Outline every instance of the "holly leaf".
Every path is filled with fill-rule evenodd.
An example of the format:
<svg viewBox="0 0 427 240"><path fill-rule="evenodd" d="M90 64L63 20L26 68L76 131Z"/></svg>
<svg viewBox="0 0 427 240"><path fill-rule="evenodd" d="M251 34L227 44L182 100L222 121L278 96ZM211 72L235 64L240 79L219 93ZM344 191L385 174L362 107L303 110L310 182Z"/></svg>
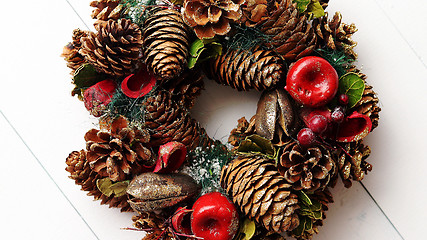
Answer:
<svg viewBox="0 0 427 240"><path fill-rule="evenodd" d="M108 197L109 197L113 194L113 190L111 189L112 181L107 177L108 178L98 179L96 182L97 187L100 192Z"/></svg>
<svg viewBox="0 0 427 240"><path fill-rule="evenodd" d="M310 16L310 19L315 18L317 18L321 17L325 15L325 12L323 8L318 0L312 0L308 6L307 7L307 12Z"/></svg>
<svg viewBox="0 0 427 240"><path fill-rule="evenodd" d="M309 3L310 5L311 0L294 0L293 2L297 4L297 8L300 14L301 13L302 13L306 11L308 7Z"/></svg>
<svg viewBox="0 0 427 240"><path fill-rule="evenodd" d="M365 84L363 80L359 74L352 72L351 72L342 76L339 81L339 90L338 90L340 94L346 94L349 98L349 102L348 107L351 108L355 106L361 99L365 88Z"/></svg>
<svg viewBox="0 0 427 240"><path fill-rule="evenodd" d="M118 182L111 185L110 188L116 197L118 197L122 196L126 194L126 190L128 186L130 181L128 180L126 181Z"/></svg>

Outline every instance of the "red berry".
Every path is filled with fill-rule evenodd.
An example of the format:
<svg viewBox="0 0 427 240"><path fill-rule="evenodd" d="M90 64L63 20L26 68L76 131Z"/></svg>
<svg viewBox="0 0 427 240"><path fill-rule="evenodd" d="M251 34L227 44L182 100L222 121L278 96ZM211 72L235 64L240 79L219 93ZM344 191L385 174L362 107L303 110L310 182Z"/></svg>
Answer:
<svg viewBox="0 0 427 240"><path fill-rule="evenodd" d="M331 114L331 117L333 121L337 123L341 123L344 120L345 116L343 109L340 107L336 107L338 108L335 108Z"/></svg>
<svg viewBox="0 0 427 240"><path fill-rule="evenodd" d="M304 128L300 130L297 136L297 140L299 141L300 145L304 147L308 147L314 144L316 138L314 132L309 128Z"/></svg>
<svg viewBox="0 0 427 240"><path fill-rule="evenodd" d="M193 206L193 211L191 221L191 226L194 236L201 237L207 240L231 240L237 232L239 228L239 218L237 210L234 204L224 195L218 192L213 192L204 195L197 199Z"/></svg>
<svg viewBox="0 0 427 240"><path fill-rule="evenodd" d="M323 106L333 99L337 92L339 79L336 70L325 59L314 56L308 56L310 57L305 57L299 60L289 69L286 81L286 86L285 88L295 100L304 105L310 107L318 107Z"/></svg>
<svg viewBox="0 0 427 240"><path fill-rule="evenodd" d="M320 115L315 115L309 120L309 124L308 126L314 133L319 134L323 133L327 128L328 126L328 121L324 116Z"/></svg>
<svg viewBox="0 0 427 240"><path fill-rule="evenodd" d="M348 105L349 101L349 99L348 95L344 94L340 94L338 98L338 103L343 106L344 106Z"/></svg>

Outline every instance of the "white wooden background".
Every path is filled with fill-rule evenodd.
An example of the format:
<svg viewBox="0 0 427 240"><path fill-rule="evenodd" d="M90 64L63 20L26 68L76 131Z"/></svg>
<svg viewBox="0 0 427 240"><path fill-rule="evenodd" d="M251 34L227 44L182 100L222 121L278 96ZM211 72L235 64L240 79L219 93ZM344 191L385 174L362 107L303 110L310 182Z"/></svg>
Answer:
<svg viewBox="0 0 427 240"><path fill-rule="evenodd" d="M70 239L133 240L140 239L141 233L120 229L131 226L131 214L102 206L88 197L69 179L65 167L65 159L71 151L84 148L84 133L94 126L94 119L89 116L81 102L70 96L71 85L69 71L59 56L64 45L70 41L72 30L76 28L86 29L91 27L89 0L22 0L1 2L0 74L0 239ZM375 239L379 240L402 239L427 239L425 235L427 207L427 181L424 173L427 168L427 66L427 29L424 18L427 7L427 0L331 0L328 12L341 11L346 23L355 22L360 31L353 38L358 41L359 64L380 97L382 110L380 125L366 140L373 150L369 160L375 167L363 181L364 187L357 183L349 190L340 185L333 192L336 201L330 207L325 224L314 240L357 239ZM207 82L207 89L199 99L193 113L212 136L225 141L230 130L234 127L241 116L251 117L255 111L259 93L238 93L231 89Z"/></svg>

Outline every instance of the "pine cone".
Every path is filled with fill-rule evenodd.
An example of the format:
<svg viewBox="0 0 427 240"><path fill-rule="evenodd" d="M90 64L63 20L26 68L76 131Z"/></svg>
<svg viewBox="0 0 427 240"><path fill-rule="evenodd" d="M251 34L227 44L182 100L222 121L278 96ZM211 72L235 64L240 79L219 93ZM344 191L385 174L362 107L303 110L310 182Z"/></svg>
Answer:
<svg viewBox="0 0 427 240"><path fill-rule="evenodd" d="M292 4L292 0L282 0L282 1L276 10L272 13L270 17L259 23L260 28L263 33L270 37L270 41L266 45L267 47L280 54L285 59L292 62L306 56L310 55L316 47L317 39L313 29L307 21L307 16L299 14L295 4Z"/></svg>
<svg viewBox="0 0 427 240"><path fill-rule="evenodd" d="M186 109L190 109L194 106L196 98L201 94L201 92L204 88L204 84L203 77L200 71L194 70L187 70L182 73L178 78L169 81L162 86L162 88L170 92L171 92L173 100L177 103L182 107Z"/></svg>
<svg viewBox="0 0 427 240"><path fill-rule="evenodd" d="M169 240L175 239L172 234L169 230L170 228L165 224L167 219L163 213L158 214L151 212L144 212L139 215L133 216L132 219L134 223L135 228L147 231L147 234L142 240L155 240L160 239ZM147 229L151 229L148 232Z"/></svg>
<svg viewBox="0 0 427 240"><path fill-rule="evenodd" d="M127 121L124 117L119 117L114 120L111 125L110 131L101 131L94 129L89 130L85 135L85 139L87 142L87 158L91 168L102 177L108 177L113 181L122 181L127 180L145 171L145 166L152 166L154 163L153 158L154 154L146 147L150 139L147 131L129 127Z"/></svg>
<svg viewBox="0 0 427 240"><path fill-rule="evenodd" d="M123 7L120 3L121 0L95 0L90 3L90 6L95 8L92 12L91 17L98 20L105 21L110 20L108 19L116 20L120 18L121 10L122 12Z"/></svg>
<svg viewBox="0 0 427 240"><path fill-rule="evenodd" d="M371 151L369 147L364 145L362 141L358 141L345 144L343 148L346 152L342 150L337 152L335 158L337 162L338 171L345 186L348 188L352 186L352 181L361 181L364 177L367 172L372 170L372 165L368 163L365 159L370 155Z"/></svg>
<svg viewBox="0 0 427 240"><path fill-rule="evenodd" d="M245 117L243 117L238 120L238 124L236 128L233 129L230 133L228 140L229 143L236 148L238 147L243 140L247 137L251 135L255 134L255 120L254 116L250 119L250 123L247 121Z"/></svg>
<svg viewBox="0 0 427 240"><path fill-rule="evenodd" d="M244 157L240 156L222 169L220 181L222 186L234 202L246 216L260 224L269 231L281 232L290 231L299 225L298 215L294 211L299 208L298 203L298 198L295 194L291 193L291 185L287 184L285 179L278 173L276 168L272 162L260 156L254 156Z"/></svg>
<svg viewBox="0 0 427 240"><path fill-rule="evenodd" d="M243 0L219 0L215 1L205 0L184 0L184 9L183 14L185 23L189 26L193 28L196 34L199 39L208 38L212 38L216 35L226 35L231 29L230 22L238 22L242 15L241 6L245 1Z"/></svg>
<svg viewBox="0 0 427 240"><path fill-rule="evenodd" d="M379 122L379 113L382 109L378 106L379 100L376 94L373 90L373 87L369 85L365 82L365 89L361 100L355 105L354 110L362 114L366 115L371 118L372 123L372 127L371 131L378 126Z"/></svg>
<svg viewBox="0 0 427 240"><path fill-rule="evenodd" d="M207 77L216 81L221 84L230 86L238 90L249 90L253 88L260 91L274 87L283 77L285 73L284 72L282 60L276 55L273 52L259 49L255 49L252 51L248 51L230 50L218 57L210 63L206 70Z"/></svg>
<svg viewBox="0 0 427 240"><path fill-rule="evenodd" d="M163 79L167 80L178 77L187 64L189 42L188 31L180 13L172 9L156 10L150 17L145 20L143 31L144 57L145 64L157 75Z"/></svg>
<svg viewBox="0 0 427 240"><path fill-rule="evenodd" d="M320 145L304 149L294 140L292 140L280 150L279 155L280 157L278 165L278 169L281 175L285 178L288 183L292 184L292 189L297 190L314 191L318 189L322 189L327 186L331 178L335 175L336 167L329 151L324 146Z"/></svg>
<svg viewBox="0 0 427 240"><path fill-rule="evenodd" d="M166 91L160 91L151 96L142 103L142 108L145 113L145 124L151 135L151 140L149 144L153 147L157 147L171 141L177 141L183 143L187 148L190 151L203 144L209 145L213 140L209 139L204 129L199 126L198 122L191 117L188 112L173 101L171 93Z"/></svg>
<svg viewBox="0 0 427 240"><path fill-rule="evenodd" d="M332 20L328 22L328 16L327 12L323 17L313 20L312 24L317 36L319 40L320 45L324 45L328 48L335 50L343 50L346 55L352 59L356 59L357 55L353 49L357 44L356 42L351 39L352 35L358 30L354 24L348 25L341 22L343 16L338 12L336 12Z"/></svg>
<svg viewBox="0 0 427 240"><path fill-rule="evenodd" d="M67 165L66 169L70 174L69 178L73 179L77 185L81 185L81 190L87 191L89 196L94 196L95 200L101 200L101 204L109 205L109 207L120 208L122 212L133 211L127 201L127 197L126 195L119 197L112 196L108 197L102 194L97 187L96 182L98 179L103 178L99 174L93 171L92 170L86 158L86 150L81 150L80 152L76 151L71 152L65 161Z"/></svg>
<svg viewBox="0 0 427 240"><path fill-rule="evenodd" d="M85 63L84 55L83 57L79 52L79 51L81 47L81 43L80 39L87 36L88 32L89 31L83 31L79 29L75 29L73 32L72 39L73 41L69 43L63 48L63 53L60 55L67 61L67 65L71 70L72 68L71 75L74 75L75 70Z"/></svg>
<svg viewBox="0 0 427 240"><path fill-rule="evenodd" d="M100 71L110 75L121 76L131 74L138 66L140 59L142 43L141 32L137 25L126 19L119 19L118 21L110 20L96 24L95 26L97 33L91 32L88 36L81 39L82 43L82 47L79 52L84 56L86 60L92 64Z"/></svg>

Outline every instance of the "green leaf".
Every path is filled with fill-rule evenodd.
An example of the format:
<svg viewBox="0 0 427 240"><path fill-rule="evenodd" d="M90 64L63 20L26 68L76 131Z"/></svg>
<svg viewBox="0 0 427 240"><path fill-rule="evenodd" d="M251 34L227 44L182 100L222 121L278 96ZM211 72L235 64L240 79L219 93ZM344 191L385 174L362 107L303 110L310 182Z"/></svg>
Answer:
<svg viewBox="0 0 427 240"><path fill-rule="evenodd" d="M349 102L348 107L351 108L355 106L361 99L365 88L365 84L361 76L356 73L352 72L351 72L342 76L339 81L339 90L338 90L340 94L346 94L349 98Z"/></svg>
<svg viewBox="0 0 427 240"><path fill-rule="evenodd" d="M244 237L240 239L242 240L249 240L254 236L256 229L256 227L255 222L250 220L246 218L244 221L240 230L243 234L244 232Z"/></svg>
<svg viewBox="0 0 427 240"><path fill-rule="evenodd" d="M313 226L313 220L311 219L307 219L305 226L305 229L303 230L307 231L311 230Z"/></svg>
<svg viewBox="0 0 427 240"><path fill-rule="evenodd" d="M189 52L192 57L197 57L199 51L204 48L204 44L205 45L203 41L199 39L198 39L194 41L190 46Z"/></svg>
<svg viewBox="0 0 427 240"><path fill-rule="evenodd" d="M297 3L297 8L300 14L301 13L302 13L306 11L308 7L309 3L310 5L311 0L293 0L294 3Z"/></svg>
<svg viewBox="0 0 427 240"><path fill-rule="evenodd" d="M305 229L305 224L306 226L307 219L306 217L302 217L301 219L300 217L300 223L297 228L292 231L296 236L301 236L303 233Z"/></svg>
<svg viewBox="0 0 427 240"><path fill-rule="evenodd" d="M317 18L321 17L325 15L325 12L323 8L318 0L312 0L308 6L307 7L307 13L313 18Z"/></svg>
<svg viewBox="0 0 427 240"><path fill-rule="evenodd" d="M310 210L313 211L321 211L322 206L321 203L315 200L312 200L312 203L314 204L310 205Z"/></svg>
<svg viewBox="0 0 427 240"><path fill-rule="evenodd" d="M113 192L115 196L115 197L119 197L124 195L126 194L126 190L128 186L130 181L128 180L126 181L118 182L111 185L110 188Z"/></svg>
<svg viewBox="0 0 427 240"><path fill-rule="evenodd" d="M300 200L304 205L308 206L312 205L312 201L311 200L308 196L307 194L302 191L299 191L298 194L298 196Z"/></svg>
<svg viewBox="0 0 427 240"><path fill-rule="evenodd" d="M255 134L250 136L246 137L246 139L242 141L237 150L238 152L245 153L260 153L273 157L275 153L274 147L272 143L268 140L258 135Z"/></svg>
<svg viewBox="0 0 427 240"><path fill-rule="evenodd" d="M237 150L238 152L242 152L246 153L250 152L261 153L262 151L261 147L257 145L257 144L252 141L248 139L246 139L241 142Z"/></svg>
<svg viewBox="0 0 427 240"><path fill-rule="evenodd" d="M316 220L318 220L322 219L322 212L320 211L316 212L314 212L314 216L312 217Z"/></svg>
<svg viewBox="0 0 427 240"><path fill-rule="evenodd" d="M191 70L198 63L205 61L211 58L217 57L217 56L222 54L222 46L219 42L218 44L216 37L212 39L202 39L204 40L199 39L195 40L191 45L189 51L190 55L188 61L188 66Z"/></svg>
<svg viewBox="0 0 427 240"><path fill-rule="evenodd" d="M109 197L113 194L113 190L111 189L112 181L107 177L108 178L98 179L96 182L97 187L100 192L108 197Z"/></svg>
<svg viewBox="0 0 427 240"><path fill-rule="evenodd" d="M78 68L75 72L73 77L74 83L78 89L90 87L91 86L102 80L103 80L104 75L97 72L94 67L93 65L86 63L88 64L84 64Z"/></svg>

